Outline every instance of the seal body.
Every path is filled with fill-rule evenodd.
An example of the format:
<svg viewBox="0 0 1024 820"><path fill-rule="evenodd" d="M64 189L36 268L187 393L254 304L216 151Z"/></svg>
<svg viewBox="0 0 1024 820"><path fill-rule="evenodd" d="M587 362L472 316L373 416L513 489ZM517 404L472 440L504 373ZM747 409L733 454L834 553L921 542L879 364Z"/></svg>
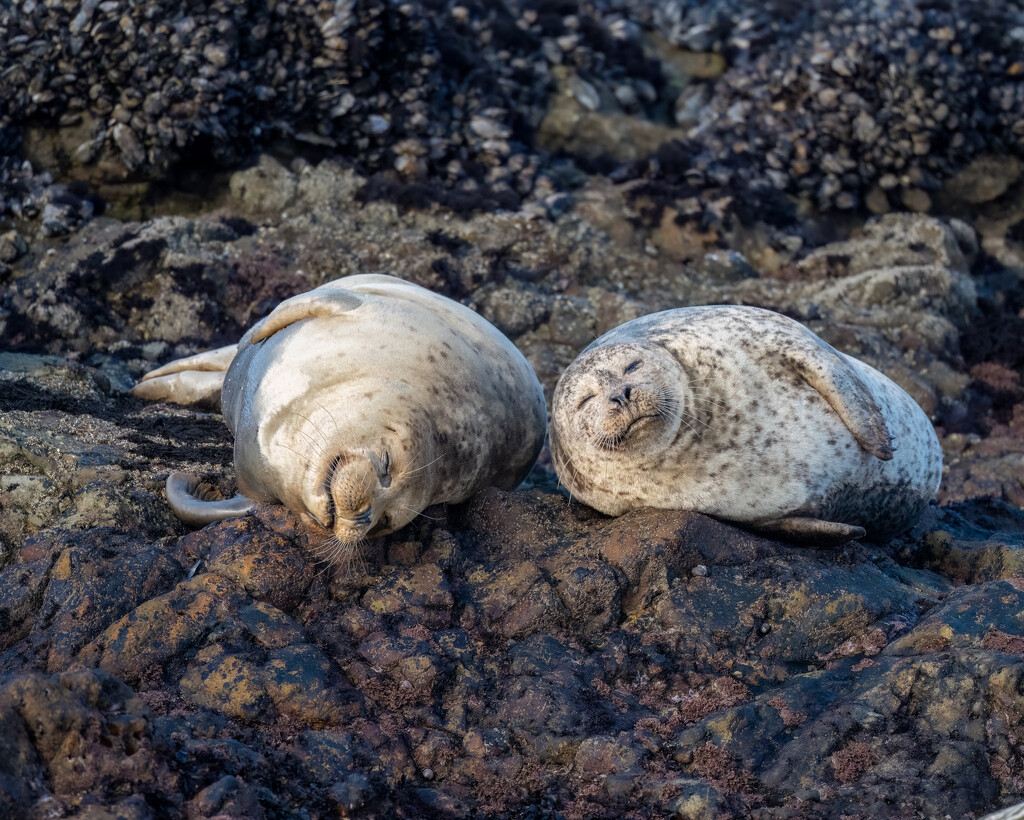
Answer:
<svg viewBox="0 0 1024 820"><path fill-rule="evenodd" d="M937 490L941 476L941 449L927 416L908 394L878 371L835 350L800 324L775 312L752 307L714 306L675 309L638 318L610 331L590 345L564 372L554 392L550 438L554 467L572 496L609 515L640 507L694 510L796 540L841 541L863 535L884 536L912 526Z"/></svg>
<svg viewBox="0 0 1024 820"><path fill-rule="evenodd" d="M467 307L405 281L385 275L359 275L340 279L286 301L246 333L233 352L230 347L175 362L148 375L133 391L147 398L208 400L220 373L220 407L234 438L234 459L239 492L250 500L282 502L310 523L332 533L340 546L398 529L433 503L462 501L489 484L511 489L529 472L543 443L547 417L542 389L526 359L503 334ZM202 505L192 498L185 512L200 523ZM210 520L223 517L214 503ZM231 514L238 514L238 499L232 499Z"/></svg>

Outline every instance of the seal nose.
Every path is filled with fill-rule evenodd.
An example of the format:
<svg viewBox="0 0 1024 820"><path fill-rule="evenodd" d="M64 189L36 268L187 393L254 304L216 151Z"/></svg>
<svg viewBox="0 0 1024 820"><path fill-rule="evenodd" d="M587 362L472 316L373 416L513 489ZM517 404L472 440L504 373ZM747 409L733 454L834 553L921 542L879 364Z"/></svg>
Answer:
<svg viewBox="0 0 1024 820"><path fill-rule="evenodd" d="M626 386L616 394L610 397L611 402L621 407L625 405L629 400L631 396L632 386Z"/></svg>

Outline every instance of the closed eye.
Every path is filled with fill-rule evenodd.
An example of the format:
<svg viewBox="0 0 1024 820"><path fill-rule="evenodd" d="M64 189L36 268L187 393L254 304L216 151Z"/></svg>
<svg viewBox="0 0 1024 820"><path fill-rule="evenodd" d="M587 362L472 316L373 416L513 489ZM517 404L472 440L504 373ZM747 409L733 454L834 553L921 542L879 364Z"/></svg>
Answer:
<svg viewBox="0 0 1024 820"><path fill-rule="evenodd" d="M380 486L388 489L391 485L391 478L390 471L392 466L389 451L384 451L382 456L371 456L371 460L377 475Z"/></svg>
<svg viewBox="0 0 1024 820"><path fill-rule="evenodd" d="M642 364L642 360L635 360L626 367L624 371L625 374L631 373L635 370Z"/></svg>
<svg viewBox="0 0 1024 820"><path fill-rule="evenodd" d="M338 455L331 462L326 473L323 487L327 502L327 510L326 521L320 522L325 528L329 529L333 527L336 512L336 508L332 490L332 484L334 475L341 460L342 456Z"/></svg>
<svg viewBox="0 0 1024 820"><path fill-rule="evenodd" d="M581 409L585 404L595 397L595 394L590 394L582 399L578 404L576 409Z"/></svg>

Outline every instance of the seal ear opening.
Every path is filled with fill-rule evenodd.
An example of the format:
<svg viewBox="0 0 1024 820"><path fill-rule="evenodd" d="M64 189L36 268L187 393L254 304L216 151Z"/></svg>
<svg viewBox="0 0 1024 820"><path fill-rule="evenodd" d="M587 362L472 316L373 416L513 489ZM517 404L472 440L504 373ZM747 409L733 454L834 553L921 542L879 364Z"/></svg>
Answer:
<svg viewBox="0 0 1024 820"><path fill-rule="evenodd" d="M169 505L177 517L185 523L200 526L229 518L241 516L254 506L254 502L246 496L238 494L229 499L223 499L214 487L187 473L176 471L169 475L166 484L166 492Z"/></svg>

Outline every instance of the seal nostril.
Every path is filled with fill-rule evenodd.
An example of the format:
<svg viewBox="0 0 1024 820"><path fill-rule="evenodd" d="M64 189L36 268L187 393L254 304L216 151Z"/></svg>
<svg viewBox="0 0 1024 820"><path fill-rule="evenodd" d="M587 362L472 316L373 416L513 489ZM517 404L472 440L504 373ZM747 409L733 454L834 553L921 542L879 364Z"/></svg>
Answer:
<svg viewBox="0 0 1024 820"><path fill-rule="evenodd" d="M615 395L610 396L610 402L621 407L630 399L632 388L627 386Z"/></svg>

